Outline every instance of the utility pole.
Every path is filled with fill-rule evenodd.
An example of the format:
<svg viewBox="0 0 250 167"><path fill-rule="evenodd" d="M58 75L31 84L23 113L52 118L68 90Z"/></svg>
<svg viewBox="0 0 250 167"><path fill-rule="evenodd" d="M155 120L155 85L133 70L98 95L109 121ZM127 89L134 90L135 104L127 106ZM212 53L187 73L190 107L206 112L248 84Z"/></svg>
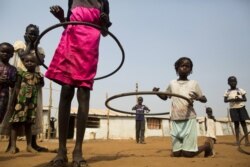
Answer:
<svg viewBox="0 0 250 167"><path fill-rule="evenodd" d="M138 92L138 83L136 83L136 92ZM138 96L137 94L136 97L136 101L137 103Z"/></svg>
<svg viewBox="0 0 250 167"><path fill-rule="evenodd" d="M47 136L48 134L47 138L49 141L50 137L51 130L50 123L51 115L52 101L52 83L50 80L49 98L48 113L48 132Z"/></svg>
<svg viewBox="0 0 250 167"><path fill-rule="evenodd" d="M107 139L109 139L109 129L110 123L109 120L110 122L109 117L110 111L111 110L107 109ZM108 98L108 93L106 93L106 101Z"/></svg>

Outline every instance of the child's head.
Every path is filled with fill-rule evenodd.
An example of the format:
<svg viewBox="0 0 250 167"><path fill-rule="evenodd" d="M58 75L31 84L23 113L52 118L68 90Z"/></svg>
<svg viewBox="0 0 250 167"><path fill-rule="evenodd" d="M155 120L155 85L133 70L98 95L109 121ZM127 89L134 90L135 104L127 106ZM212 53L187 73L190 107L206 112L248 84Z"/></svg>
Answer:
<svg viewBox="0 0 250 167"><path fill-rule="evenodd" d="M13 45L9 44L11 43L4 42L2 43L0 43L0 60L4 63L8 63L10 58L13 57L14 52L14 48Z"/></svg>
<svg viewBox="0 0 250 167"><path fill-rule="evenodd" d="M35 69L37 65L36 60L36 58L32 55L28 55L24 57L23 62L24 66L26 67L27 71L31 72L35 72Z"/></svg>
<svg viewBox="0 0 250 167"><path fill-rule="evenodd" d="M140 98L139 96L137 100L138 104L142 104L143 100L144 99L140 96Z"/></svg>
<svg viewBox="0 0 250 167"><path fill-rule="evenodd" d="M212 115L212 108L211 107L207 107L206 110L207 115Z"/></svg>
<svg viewBox="0 0 250 167"><path fill-rule="evenodd" d="M237 82L237 78L234 76L230 76L228 79L228 85L232 88L236 88Z"/></svg>
<svg viewBox="0 0 250 167"><path fill-rule="evenodd" d="M186 57L182 57L178 59L175 63L175 68L177 75L182 76L187 76L192 73L193 65L192 60L190 58Z"/></svg>
<svg viewBox="0 0 250 167"><path fill-rule="evenodd" d="M26 28L25 34L24 37L26 43L31 42L35 42L39 35L39 27L35 25L31 24L29 24Z"/></svg>

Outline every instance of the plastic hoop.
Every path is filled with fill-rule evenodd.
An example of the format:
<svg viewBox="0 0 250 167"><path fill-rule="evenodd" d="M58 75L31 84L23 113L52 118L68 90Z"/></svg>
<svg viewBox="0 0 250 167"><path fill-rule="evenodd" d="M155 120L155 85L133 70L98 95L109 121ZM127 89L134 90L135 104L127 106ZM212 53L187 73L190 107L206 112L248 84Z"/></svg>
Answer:
<svg viewBox="0 0 250 167"><path fill-rule="evenodd" d="M246 138L250 133L250 131L240 139L238 149L240 152L250 155L250 152L246 151L241 148L241 143L245 137Z"/></svg>
<svg viewBox="0 0 250 167"><path fill-rule="evenodd" d="M106 29L99 26L98 25L86 22L77 21L73 21L71 22L65 22L56 24L44 30L39 36L35 43L35 52L38 59L42 66L48 69L48 68L40 58L39 55L38 49L38 45L41 39L45 34L54 29L62 26L69 25L84 25L92 27L105 32L110 36L112 37L119 47L121 51L122 55L122 59L118 67L112 72L106 75L99 77L98 77L93 80L98 80L106 78L116 73L122 66L124 62L125 58L125 53L123 48L121 44L117 38L111 32Z"/></svg>
<svg viewBox="0 0 250 167"><path fill-rule="evenodd" d="M108 103L112 100L122 97L136 95L166 95L170 97L173 96L181 98L185 100L190 104L192 104L192 102L187 97L177 94L163 92L151 91L141 91L139 92L131 92L118 94L110 97L105 101L105 104L108 109L121 113L128 114L136 115L136 113L134 112L130 112L116 109L110 106ZM160 113L145 113L142 115L165 115L170 113L168 112L164 112Z"/></svg>

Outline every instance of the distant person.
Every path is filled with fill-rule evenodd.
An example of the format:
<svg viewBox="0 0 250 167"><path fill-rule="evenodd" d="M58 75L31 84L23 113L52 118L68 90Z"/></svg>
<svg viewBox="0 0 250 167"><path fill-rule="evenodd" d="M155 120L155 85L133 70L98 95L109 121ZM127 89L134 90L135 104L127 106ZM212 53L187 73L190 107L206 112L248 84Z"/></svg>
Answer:
<svg viewBox="0 0 250 167"><path fill-rule="evenodd" d="M171 131L172 143L172 157L193 157L204 151L205 152L204 157L208 157L212 155L212 144L210 141L206 141L203 145L198 147L197 134L197 127L196 114L193 105L185 100L178 97L172 96L172 105L170 118L172 127ZM204 103L207 101L206 97L202 93L197 81L193 80L189 80L188 77L192 72L193 66L192 60L187 57L180 57L175 63L175 68L176 72L179 77L177 80L172 80L166 90L166 93L178 94L188 98L191 101L195 100ZM169 97L166 95L158 95L162 100L166 100L171 97ZM154 87L152 91L159 91L159 88Z"/></svg>
<svg viewBox="0 0 250 167"><path fill-rule="evenodd" d="M58 120L56 118L52 117L50 119L50 125L51 131L53 135L52 137L55 137L56 130L55 127L55 122Z"/></svg>
<svg viewBox="0 0 250 167"><path fill-rule="evenodd" d="M143 99L142 97L138 97L137 102L137 104L131 109L136 111L136 141L137 143L146 144L145 141L145 119L144 115L145 111L147 113L151 110L148 107L142 104L143 103Z"/></svg>
<svg viewBox="0 0 250 167"><path fill-rule="evenodd" d="M23 63L27 71L18 70L18 75L16 85L14 90L17 95L15 100L16 102L12 112L13 113L11 117L9 122L11 123L11 143L10 147L9 152L15 154L17 151L16 142L17 138L18 128L23 126L25 129L25 133L27 142L27 146L26 150L33 153L37 152L32 146L31 144L32 136L31 126L35 123L36 119L38 91L39 88L44 86L44 80L41 74L40 73L35 71L36 66L37 66L35 57L31 55L28 55L23 58Z"/></svg>
<svg viewBox="0 0 250 167"><path fill-rule="evenodd" d="M240 134L240 130L239 125L241 124L244 134L245 135L249 134L248 133L246 122L246 120L249 120L249 116L247 111L245 107L245 103L247 100L246 96L246 92L245 90L241 88L237 88L237 78L234 76L230 76L228 79L228 84L230 87L224 94L224 102L227 103L228 101L229 105L229 110L231 119L234 123L236 139L236 145L239 145L240 143L240 137L239 139ZM250 146L250 145L248 137L247 135L245 138L245 145Z"/></svg>
<svg viewBox="0 0 250 167"><path fill-rule="evenodd" d="M205 128L206 136L208 140L212 141L211 143L214 145L216 142L216 120L213 114L212 108L211 107L207 107L206 110L207 116L205 118ZM213 155L215 155L214 149L213 151Z"/></svg>

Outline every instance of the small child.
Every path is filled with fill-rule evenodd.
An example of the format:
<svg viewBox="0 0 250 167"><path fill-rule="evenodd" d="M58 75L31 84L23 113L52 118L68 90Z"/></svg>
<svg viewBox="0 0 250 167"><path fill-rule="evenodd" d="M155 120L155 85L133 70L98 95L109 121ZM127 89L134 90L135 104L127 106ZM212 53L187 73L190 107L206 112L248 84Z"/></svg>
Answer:
<svg viewBox="0 0 250 167"><path fill-rule="evenodd" d="M244 134L245 135L247 135L248 132L246 123L245 121L250 119L246 109L244 101L245 102L247 101L246 96L246 92L245 90L241 88L237 88L237 78L234 76L230 76L228 79L228 84L230 87L231 88L227 90L224 95L224 101L225 103L229 102L230 111L230 115L231 119L234 123L235 129L236 139L236 143L237 147L240 143L239 142L240 138L239 140L240 131L239 124L241 124ZM246 136L245 141L245 145L248 146L250 145L249 141L248 136Z"/></svg>
<svg viewBox="0 0 250 167"><path fill-rule="evenodd" d="M213 142L211 142L213 146L216 142L216 120L214 116L213 115L212 109L211 107L207 107L206 110L207 116L205 118L205 128L207 140L211 140ZM215 155L214 149L213 151L213 155Z"/></svg>
<svg viewBox="0 0 250 167"><path fill-rule="evenodd" d="M31 145L32 134L31 130L31 126L35 123L36 119L37 101L38 90L39 88L44 86L44 79L40 73L35 71L36 66L37 66L35 57L31 55L28 55L23 58L23 63L27 71L18 70L18 76L16 84L15 89L17 95L15 107L12 115L9 122L11 123L11 143L10 150L9 152L14 154L17 152L16 145L17 135L18 129L20 126L24 126L27 143L27 151L30 152L37 152Z"/></svg>
<svg viewBox="0 0 250 167"><path fill-rule="evenodd" d="M131 109L136 111L136 141L137 143L146 144L144 139L146 138L144 136L145 132L145 119L144 114L146 110L147 114L150 110L148 107L142 104L143 103L143 99L142 97L138 97L137 102L137 104Z"/></svg>
<svg viewBox="0 0 250 167"><path fill-rule="evenodd" d="M171 97L172 101L171 116L170 115L172 128L171 130L172 144L172 152L173 150L172 156L177 157L193 157L201 153L201 152L205 152L204 157L208 157L212 155L212 145L209 140L204 143L204 145L198 147L196 113L194 109L193 105L189 104L187 101L177 97ZM203 95L201 90L197 81L193 80L189 80L188 77L192 72L193 66L192 60L187 57L180 57L175 63L175 69L177 74L179 78L175 80L172 80L166 90L167 93L179 94L188 98L192 101L195 100L204 103L207 101L206 97ZM169 97L166 95L157 95L163 100L167 100ZM159 88L154 87L152 91L159 91Z"/></svg>
<svg viewBox="0 0 250 167"><path fill-rule="evenodd" d="M13 58L14 51L14 47L10 44L5 42L0 44L0 124L1 124L6 113L9 99L9 90L14 87L16 81L16 77L17 71L15 67L9 64L9 61L12 56Z"/></svg>

